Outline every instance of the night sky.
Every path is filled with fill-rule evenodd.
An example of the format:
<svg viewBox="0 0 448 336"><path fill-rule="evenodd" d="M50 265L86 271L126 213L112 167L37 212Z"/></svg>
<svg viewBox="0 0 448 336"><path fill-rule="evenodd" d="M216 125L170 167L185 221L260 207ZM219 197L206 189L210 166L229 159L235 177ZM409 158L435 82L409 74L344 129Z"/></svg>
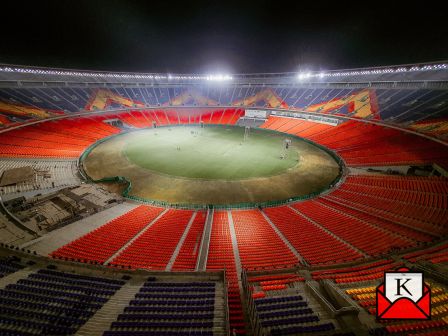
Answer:
<svg viewBox="0 0 448 336"><path fill-rule="evenodd" d="M142 1L69 1L2 1L0 25L1 32L0 63L101 70L184 73L229 72L234 73L278 72L336 69L448 60L448 15L446 10L428 2L422 2L417 6L410 1L405 5L395 5L393 0L385 5L375 1L358 1L370 5L366 7L342 1L323 2L310 0L289 2L277 1L200 1L179 3L168 0Z"/></svg>

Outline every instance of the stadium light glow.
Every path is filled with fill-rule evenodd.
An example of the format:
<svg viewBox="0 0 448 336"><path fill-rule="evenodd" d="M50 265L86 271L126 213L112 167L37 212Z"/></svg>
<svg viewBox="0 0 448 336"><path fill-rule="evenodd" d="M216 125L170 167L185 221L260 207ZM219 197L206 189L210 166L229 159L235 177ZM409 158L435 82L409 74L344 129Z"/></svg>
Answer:
<svg viewBox="0 0 448 336"><path fill-rule="evenodd" d="M211 75L206 75L206 80L211 81L226 81L234 79L229 75L219 74L213 74Z"/></svg>
<svg viewBox="0 0 448 336"><path fill-rule="evenodd" d="M311 73L305 72L307 73L299 73L298 75L298 79L301 80L307 79L313 76Z"/></svg>

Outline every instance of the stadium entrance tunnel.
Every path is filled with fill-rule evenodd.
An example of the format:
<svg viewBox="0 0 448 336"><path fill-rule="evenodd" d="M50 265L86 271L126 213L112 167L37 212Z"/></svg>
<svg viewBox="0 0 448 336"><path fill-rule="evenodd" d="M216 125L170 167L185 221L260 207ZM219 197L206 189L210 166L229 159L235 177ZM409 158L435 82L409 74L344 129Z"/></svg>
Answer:
<svg viewBox="0 0 448 336"><path fill-rule="evenodd" d="M343 165L339 157L327 149L308 140L280 132L256 128L248 128L237 126L208 125L204 127L203 126L171 126L129 131L98 141L86 150L81 157L81 167L88 178L96 182L103 183L109 190L122 192L125 197L158 205L191 208L203 208L209 206L229 208L267 206L281 204L313 197L332 187L341 177Z"/></svg>

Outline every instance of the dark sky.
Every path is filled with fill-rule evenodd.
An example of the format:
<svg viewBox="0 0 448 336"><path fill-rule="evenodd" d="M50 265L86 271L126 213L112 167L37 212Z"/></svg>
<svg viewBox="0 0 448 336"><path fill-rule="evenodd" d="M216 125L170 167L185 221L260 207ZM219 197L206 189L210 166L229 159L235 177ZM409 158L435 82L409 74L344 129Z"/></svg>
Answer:
<svg viewBox="0 0 448 336"><path fill-rule="evenodd" d="M0 8L0 63L87 69L126 71L189 73L220 72L240 73L297 71L301 69L320 70L434 61L448 59L448 11L424 1L417 6L410 1L405 5L395 5L393 0L383 5L375 1L358 1L370 5L366 7L343 1L324 2L311 0L290 2L261 0L252 2L236 1L183 1L181 5L175 0L121 1L114 0L102 1L2 1Z"/></svg>

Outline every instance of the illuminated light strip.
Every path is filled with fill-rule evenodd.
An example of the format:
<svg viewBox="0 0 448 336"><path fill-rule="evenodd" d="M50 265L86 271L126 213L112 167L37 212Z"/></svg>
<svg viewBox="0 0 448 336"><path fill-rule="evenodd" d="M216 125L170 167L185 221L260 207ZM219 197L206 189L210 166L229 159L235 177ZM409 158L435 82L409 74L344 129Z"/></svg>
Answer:
<svg viewBox="0 0 448 336"><path fill-rule="evenodd" d="M26 73L40 75L54 75L67 76L90 77L96 77L124 79L147 79L190 80L223 81L229 81L234 79L231 75L223 74L190 75L138 74L114 73L83 72L75 71L44 69L36 69L4 66L6 67L0 67L0 72L19 73ZM388 68L367 70L362 70L335 72L305 72L297 74L298 79L302 80L310 78L340 77L345 76L368 75L374 75L400 73L420 71L443 70L448 69L448 64L435 64L427 65L406 67Z"/></svg>
<svg viewBox="0 0 448 336"><path fill-rule="evenodd" d="M70 71L52 70L37 69L10 67L0 67L0 72L21 73L25 73L41 75L53 75L70 76L93 77L121 78L144 79L158 79L181 80L196 80L219 81L228 81L233 79L233 77L229 75L223 74L195 75L183 75L141 74L131 74L109 73L74 72Z"/></svg>
<svg viewBox="0 0 448 336"><path fill-rule="evenodd" d="M435 64L435 65L413 66L409 68L404 67L392 68L379 69L367 70L354 71L338 72L330 72L326 73L322 72L318 73L304 72L297 75L298 79L301 80L318 77L320 78L329 77L354 76L359 75L366 75L387 74L420 71L443 70L448 68L448 64Z"/></svg>
<svg viewBox="0 0 448 336"><path fill-rule="evenodd" d="M183 80L188 79L197 80L218 81L226 81L231 80L234 78L233 77L229 75L219 74L215 74L211 75L168 75L168 79L171 80Z"/></svg>

